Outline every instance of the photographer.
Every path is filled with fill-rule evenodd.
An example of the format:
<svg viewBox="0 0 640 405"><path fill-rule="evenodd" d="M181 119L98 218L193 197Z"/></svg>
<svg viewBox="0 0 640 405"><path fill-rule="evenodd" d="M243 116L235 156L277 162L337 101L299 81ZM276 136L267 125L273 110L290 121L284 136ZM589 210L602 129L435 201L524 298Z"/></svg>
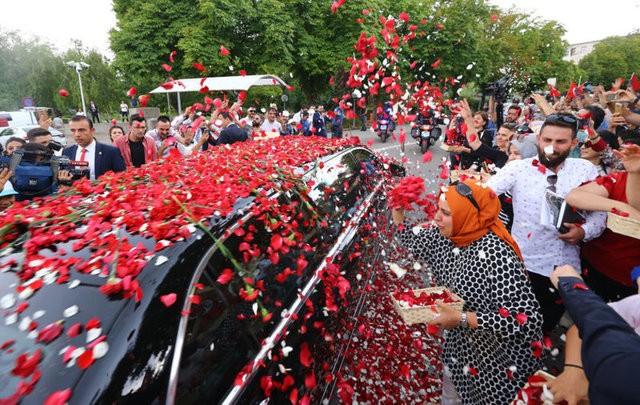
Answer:
<svg viewBox="0 0 640 405"><path fill-rule="evenodd" d="M28 142L42 145L47 148L53 153L60 157L63 146L57 142L53 141L53 136L48 130L40 128L34 128L29 130L27 134Z"/></svg>
<svg viewBox="0 0 640 405"><path fill-rule="evenodd" d="M12 183L17 194L16 198L18 201L29 200L35 197L45 196L57 191L59 184L70 184L74 177L74 173L68 167L60 165L60 157L54 157L53 153L50 149L39 143L26 143L24 147L16 150L12 157L10 169L13 171Z"/></svg>

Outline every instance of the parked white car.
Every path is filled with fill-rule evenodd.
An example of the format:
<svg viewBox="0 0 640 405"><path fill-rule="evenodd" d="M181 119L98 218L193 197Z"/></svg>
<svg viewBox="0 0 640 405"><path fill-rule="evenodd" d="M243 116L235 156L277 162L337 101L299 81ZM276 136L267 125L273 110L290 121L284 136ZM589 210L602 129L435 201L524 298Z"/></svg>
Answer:
<svg viewBox="0 0 640 405"><path fill-rule="evenodd" d="M28 131L34 128L39 128L39 125L23 125L25 126L6 127L0 130L0 143L2 146L4 148L8 139L12 137L18 137L27 140L27 135ZM67 145L66 137L63 133L56 129L51 126L48 130L53 136L53 140L65 146Z"/></svg>

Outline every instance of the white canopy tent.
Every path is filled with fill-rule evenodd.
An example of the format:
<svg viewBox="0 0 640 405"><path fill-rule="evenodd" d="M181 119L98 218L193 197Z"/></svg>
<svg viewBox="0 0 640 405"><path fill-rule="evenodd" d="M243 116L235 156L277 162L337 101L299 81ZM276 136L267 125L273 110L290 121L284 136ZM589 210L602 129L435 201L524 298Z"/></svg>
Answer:
<svg viewBox="0 0 640 405"><path fill-rule="evenodd" d="M244 76L207 77L203 82L201 78L178 79L174 81L172 88L168 89L160 86L150 92L151 94L166 93L169 104L169 93L177 93L178 111L182 112L180 93L187 92L199 92L203 87L207 87L211 91L247 91L250 87L257 86L289 86L280 78L273 75L248 75Z"/></svg>

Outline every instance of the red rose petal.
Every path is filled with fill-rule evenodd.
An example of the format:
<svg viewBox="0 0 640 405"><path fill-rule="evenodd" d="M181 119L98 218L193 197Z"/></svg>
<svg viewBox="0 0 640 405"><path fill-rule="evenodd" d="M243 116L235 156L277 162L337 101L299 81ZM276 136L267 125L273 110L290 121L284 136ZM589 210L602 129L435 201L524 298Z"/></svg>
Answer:
<svg viewBox="0 0 640 405"><path fill-rule="evenodd" d="M192 65L194 68L200 71L206 71L206 69L201 63L197 62L193 62Z"/></svg>
<svg viewBox="0 0 640 405"><path fill-rule="evenodd" d="M227 48L223 45L221 45L220 48L220 52L222 56L226 56L230 54L230 51L226 49Z"/></svg>
<svg viewBox="0 0 640 405"><path fill-rule="evenodd" d="M307 343L306 342L302 342L300 346L300 362L303 366L308 367L310 367L311 363L314 361L312 357Z"/></svg>
<svg viewBox="0 0 640 405"><path fill-rule="evenodd" d="M68 97L70 95L69 91L68 91L65 89L60 89L58 92L59 95L63 97Z"/></svg>
<svg viewBox="0 0 640 405"><path fill-rule="evenodd" d="M217 282L224 285L231 281L233 277L233 272L231 269L227 268L222 271L220 276L217 278Z"/></svg>
<svg viewBox="0 0 640 405"><path fill-rule="evenodd" d="M176 301L177 299L177 295L174 293L169 293L171 294L162 295L160 298L161 302L167 307L169 307L173 305Z"/></svg>
<svg viewBox="0 0 640 405"><path fill-rule="evenodd" d="M174 56L178 53L175 50L171 52L169 56L169 59L171 63L172 63L176 62L174 60Z"/></svg>
<svg viewBox="0 0 640 405"><path fill-rule="evenodd" d="M44 402L44 405L63 405L67 403L71 397L72 393L71 389L67 388L67 389L54 392L47 397Z"/></svg>
<svg viewBox="0 0 640 405"><path fill-rule="evenodd" d="M239 72L240 76L245 77L247 74L245 70L240 70Z"/></svg>
<svg viewBox="0 0 640 405"><path fill-rule="evenodd" d="M76 359L76 363L78 367L84 370L91 366L94 363L93 350L91 349L85 351Z"/></svg>
<svg viewBox="0 0 640 405"><path fill-rule="evenodd" d="M172 69L173 68L169 65L167 64L163 64L161 65L164 70L168 72L170 72Z"/></svg>
<svg viewBox="0 0 640 405"><path fill-rule="evenodd" d="M503 307L499 309L499 315L504 318L508 318L510 315L509 310Z"/></svg>
<svg viewBox="0 0 640 405"><path fill-rule="evenodd" d="M136 87L131 87L127 92L127 96L132 97L133 97L137 94L137 90Z"/></svg>
<svg viewBox="0 0 640 405"><path fill-rule="evenodd" d="M518 313L515 318L518 323L522 325L527 322L528 318L528 317L526 314L522 313Z"/></svg>
<svg viewBox="0 0 640 405"><path fill-rule="evenodd" d="M574 289L589 290L589 289L585 284L581 283L575 283L573 286Z"/></svg>

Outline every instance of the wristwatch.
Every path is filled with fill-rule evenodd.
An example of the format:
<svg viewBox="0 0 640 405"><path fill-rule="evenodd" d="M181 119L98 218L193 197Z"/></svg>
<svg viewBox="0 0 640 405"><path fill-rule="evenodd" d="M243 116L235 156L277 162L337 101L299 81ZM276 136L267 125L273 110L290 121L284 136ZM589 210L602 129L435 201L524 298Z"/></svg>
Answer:
<svg viewBox="0 0 640 405"><path fill-rule="evenodd" d="M467 319L467 312L465 311L463 311L461 315L461 317L460 322L458 326L462 328L468 328L469 326Z"/></svg>

